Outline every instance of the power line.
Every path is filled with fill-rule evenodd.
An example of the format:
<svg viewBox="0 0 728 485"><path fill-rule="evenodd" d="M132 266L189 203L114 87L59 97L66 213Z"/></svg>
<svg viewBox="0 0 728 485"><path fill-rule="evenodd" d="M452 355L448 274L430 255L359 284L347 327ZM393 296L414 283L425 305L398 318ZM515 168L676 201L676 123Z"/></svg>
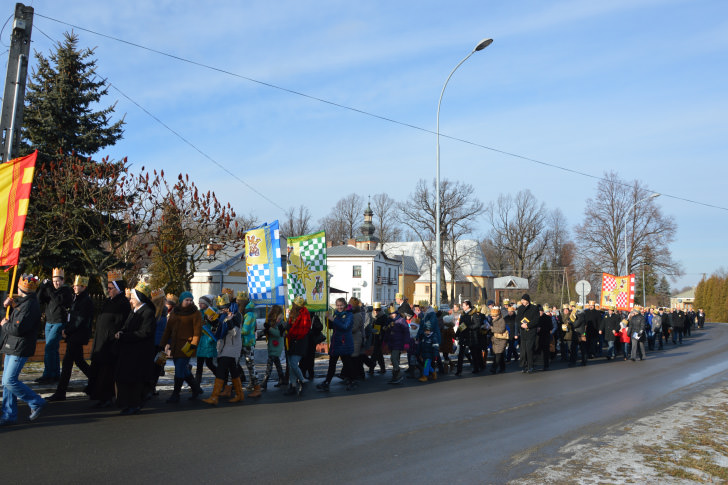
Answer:
<svg viewBox="0 0 728 485"><path fill-rule="evenodd" d="M37 13L34 15L77 29L167 57L193 65L225 74L254 83L274 89L306 98L336 107L430 134L438 134L435 131L373 113L318 97L239 74L223 69L149 47L86 28ZM439 136L493 152L548 167L600 181L615 182L599 176L510 152L460 138L440 133ZM660 192L663 197L721 210L728 211L728 207L719 206ZM632 184L617 182L621 185L632 188Z"/></svg>
<svg viewBox="0 0 728 485"><path fill-rule="evenodd" d="M235 179L242 183L250 190L285 213L285 209L249 184L242 179L236 174L217 161L179 133L173 129L159 118L129 96L113 83L107 84L114 89L120 94L157 122L185 143ZM52 42L56 42L44 32L36 27L40 32Z"/></svg>

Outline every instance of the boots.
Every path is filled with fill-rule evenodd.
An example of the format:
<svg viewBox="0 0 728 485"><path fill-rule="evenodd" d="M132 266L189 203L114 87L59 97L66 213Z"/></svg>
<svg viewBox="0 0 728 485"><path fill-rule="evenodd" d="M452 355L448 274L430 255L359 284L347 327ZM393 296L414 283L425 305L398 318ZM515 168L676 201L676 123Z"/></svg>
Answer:
<svg viewBox="0 0 728 485"><path fill-rule="evenodd" d="M427 382L429 380L428 377L423 374L418 380L420 382Z"/></svg>
<svg viewBox="0 0 728 485"><path fill-rule="evenodd" d="M431 379L433 380L437 380L437 372L435 372L433 371L430 376Z"/></svg>
<svg viewBox="0 0 728 485"><path fill-rule="evenodd" d="M180 399L180 395L183 379L178 378L174 377L174 387L172 395L165 401L168 403L178 403Z"/></svg>
<svg viewBox="0 0 728 485"><path fill-rule="evenodd" d="M214 385L212 393L210 397L206 399L202 399L202 401L208 404L214 405L218 405L218 399L225 383L222 379L215 378Z"/></svg>
<svg viewBox="0 0 728 485"><path fill-rule="evenodd" d="M244 398L244 392L242 387L242 383L240 377L232 379L232 384L235 390L235 396L231 399L227 401L231 403L239 402L243 402Z"/></svg>
<svg viewBox="0 0 728 485"><path fill-rule="evenodd" d="M263 379L260 386L262 391L265 392L267 391L267 383L269 378L270 377L266 374Z"/></svg>
<svg viewBox="0 0 728 485"><path fill-rule="evenodd" d="M204 393L194 377L190 375L183 380L191 387L192 395L187 399L191 400L195 400L199 394L200 395Z"/></svg>
<svg viewBox="0 0 728 485"><path fill-rule="evenodd" d="M392 377L388 383L389 384L397 384L401 382L400 377L400 371L398 370L393 370L392 373Z"/></svg>
<svg viewBox="0 0 728 485"><path fill-rule="evenodd" d="M231 395L233 388L231 384L231 386L227 386L225 382L223 385L223 389L219 396L220 397L231 397Z"/></svg>
<svg viewBox="0 0 728 485"><path fill-rule="evenodd" d="M255 384L253 391L248 394L248 397L254 398L258 398L262 395L261 388L259 384Z"/></svg>

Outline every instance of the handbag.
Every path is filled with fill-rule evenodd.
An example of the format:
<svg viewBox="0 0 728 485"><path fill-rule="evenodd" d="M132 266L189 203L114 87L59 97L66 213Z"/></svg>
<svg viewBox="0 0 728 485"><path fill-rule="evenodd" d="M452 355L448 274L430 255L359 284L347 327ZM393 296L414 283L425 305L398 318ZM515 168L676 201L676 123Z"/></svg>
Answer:
<svg viewBox="0 0 728 485"><path fill-rule="evenodd" d="M159 366L164 366L166 363L167 358L167 354L163 351L160 351L155 355L154 360L155 364Z"/></svg>

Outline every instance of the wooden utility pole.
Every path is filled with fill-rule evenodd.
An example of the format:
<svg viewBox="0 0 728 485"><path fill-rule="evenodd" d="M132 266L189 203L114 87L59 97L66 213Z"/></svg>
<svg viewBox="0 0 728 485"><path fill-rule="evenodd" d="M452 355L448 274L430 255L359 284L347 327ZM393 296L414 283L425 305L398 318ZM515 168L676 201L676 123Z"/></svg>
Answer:
<svg viewBox="0 0 728 485"><path fill-rule="evenodd" d="M33 16L34 11L32 7L28 7L18 2L15 7L15 15L12 26L11 42L2 106L2 110L0 114L0 136L2 144L2 149L0 162L6 162L18 156L18 151L20 140L20 130L23 121L24 103L24 98L30 47Z"/></svg>

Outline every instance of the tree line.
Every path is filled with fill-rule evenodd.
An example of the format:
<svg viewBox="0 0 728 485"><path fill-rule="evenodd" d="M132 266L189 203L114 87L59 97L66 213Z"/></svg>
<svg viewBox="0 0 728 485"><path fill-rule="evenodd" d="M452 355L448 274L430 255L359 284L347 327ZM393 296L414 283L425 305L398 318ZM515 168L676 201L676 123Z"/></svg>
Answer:
<svg viewBox="0 0 728 485"><path fill-rule="evenodd" d="M709 321L724 322L728 322L728 270L720 269L708 278L701 279L696 288L694 306L696 309L701 308L705 311L706 317Z"/></svg>
<svg viewBox="0 0 728 485"><path fill-rule="evenodd" d="M105 148L114 145L123 135L124 120L112 120L116 105L96 109L108 93L108 83L97 75L93 49L79 49L77 35L68 32L47 57L36 51L36 65L28 81L21 153L39 150L33 192L20 262L28 270L46 274L56 265L72 273L96 276L101 289L105 288L105 274L108 269L123 267L132 279L143 268L149 268L155 286L166 286L171 292L187 289L192 276L211 249L227 251L231 256L242 249L242 232L258 224L255 215L238 215L230 204L219 201L214 192L201 189L184 173L168 178L162 170L131 172L129 161L94 157ZM445 268L453 279L469 254L457 243L464 239L477 239L495 276L514 275L527 278L539 298L563 298L574 294L574 282L587 278L594 288L600 288L601 271L624 275L624 235L627 228L627 272L645 273L645 289L652 299L670 294L665 274L679 274L681 270L669 252L677 225L650 199L629 210L634 203L648 194L642 182L622 180L616 173L606 173L597 185L594 197L586 200L582 222L570 225L560 208L549 209L528 190L506 191L487 204L479 199L475 186L461 181L442 180L440 196L441 248ZM381 243L418 240L428 258L435 264L436 200L435 182L420 178L402 201L383 191L366 199L356 192L339 199L325 216L314 223L309 209L302 205L286 210L280 227L283 236L296 236L324 228L332 244L343 244L358 236L366 206L374 213L375 234ZM447 288L443 270L441 288ZM456 295L443 295L445 302Z"/></svg>

